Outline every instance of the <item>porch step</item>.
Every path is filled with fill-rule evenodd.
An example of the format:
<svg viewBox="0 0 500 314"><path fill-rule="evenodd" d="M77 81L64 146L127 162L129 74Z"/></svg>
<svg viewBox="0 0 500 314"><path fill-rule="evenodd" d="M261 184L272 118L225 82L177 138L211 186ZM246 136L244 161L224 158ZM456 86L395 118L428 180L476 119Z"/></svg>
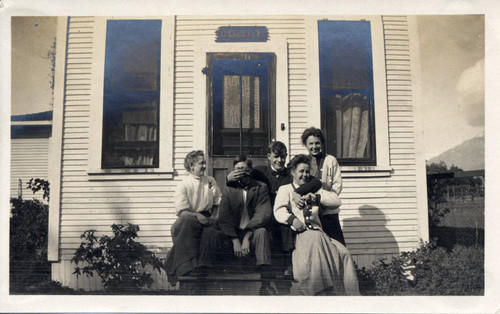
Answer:
<svg viewBox="0 0 500 314"><path fill-rule="evenodd" d="M180 289L182 294L187 295L259 295L262 282L259 273L212 273L205 277L200 277L184 276L179 278ZM293 280L286 278L272 278L271 285L277 295L289 295L296 294L296 289Z"/></svg>
<svg viewBox="0 0 500 314"><path fill-rule="evenodd" d="M260 295L260 290L262 283L261 276L254 257L242 258L237 258L232 254L218 255L219 259L214 262L214 267L210 269L207 277L193 276L182 276L178 278L179 289L183 295ZM271 285L278 295L297 295L298 290L292 278L282 276L287 267L285 261L286 256L282 254L274 254L272 257L272 266L268 269Z"/></svg>

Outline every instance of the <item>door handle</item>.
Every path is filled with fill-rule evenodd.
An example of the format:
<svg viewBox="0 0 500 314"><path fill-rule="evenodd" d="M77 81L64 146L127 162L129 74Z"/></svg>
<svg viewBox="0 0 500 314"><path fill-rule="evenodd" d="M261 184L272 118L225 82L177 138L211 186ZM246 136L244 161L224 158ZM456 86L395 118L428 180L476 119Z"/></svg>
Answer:
<svg viewBox="0 0 500 314"><path fill-rule="evenodd" d="M285 124L283 123L281 123L281 130L284 131L285 129Z"/></svg>

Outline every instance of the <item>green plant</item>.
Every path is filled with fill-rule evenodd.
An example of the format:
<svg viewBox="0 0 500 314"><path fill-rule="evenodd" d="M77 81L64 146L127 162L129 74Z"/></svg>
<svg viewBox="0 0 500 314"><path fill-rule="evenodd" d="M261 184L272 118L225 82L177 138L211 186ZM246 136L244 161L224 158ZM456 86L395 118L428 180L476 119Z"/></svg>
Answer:
<svg viewBox="0 0 500 314"><path fill-rule="evenodd" d="M24 200L21 198L12 198L11 201L9 251L9 277L10 291L14 293L16 292L25 291L34 285L45 281L50 280L50 264L47 259L48 219L48 205L44 204L40 201L35 199L29 200ZM27 188L32 190L35 195L41 188L44 192L43 198L48 200L50 191L49 186L49 182L43 179L36 178L29 181Z"/></svg>
<svg viewBox="0 0 500 314"><path fill-rule="evenodd" d="M88 265L81 267L76 267L74 272L78 277L82 273L93 278L94 272L101 278L106 291L113 292L136 292L136 290L145 286L151 287L153 280L150 274L143 270L146 265L150 265L161 273L162 265L161 261L156 257L154 253L148 250L146 246L134 240L138 236L139 226L130 223L126 225L116 224L111 225L113 235L112 237L105 235L97 238L95 234L95 230L87 230L80 236L84 240L76 251L71 261L77 265L82 262Z"/></svg>
<svg viewBox="0 0 500 314"><path fill-rule="evenodd" d="M70 289L72 288L62 286L60 282L52 280L48 277L46 280L38 282L30 286L23 289L11 289L11 294L37 294L54 295L58 295L65 294L63 295L74 294L83 294L85 291Z"/></svg>
<svg viewBox="0 0 500 314"><path fill-rule="evenodd" d="M48 206L37 200L24 200L20 198L11 198L11 206L9 249L9 265L10 263L9 275L11 292L26 289L30 286L42 281L50 279L50 264L47 260L48 211Z"/></svg>
<svg viewBox="0 0 500 314"><path fill-rule="evenodd" d="M355 269L356 269L359 286L359 288L361 295L374 295L375 293L375 282L372 276L371 270L364 267L360 268L359 268L357 264L355 262Z"/></svg>
<svg viewBox="0 0 500 314"><path fill-rule="evenodd" d="M484 291L484 248L477 246L470 247L456 246L449 252L443 248L437 247L435 243L431 242L411 252L404 252L398 257L393 258L389 263L385 258L377 261L372 269L358 269L358 274L360 278L360 290L363 295L482 295ZM403 275L401 265L410 262L416 266L412 272L414 279L410 280Z"/></svg>
<svg viewBox="0 0 500 314"><path fill-rule="evenodd" d="M28 185L27 188L32 190L33 194L34 194L40 190L44 191L43 192L43 199L47 199L48 202L50 198L50 185L49 181L43 179L35 178L37 179L31 178L27 185Z"/></svg>

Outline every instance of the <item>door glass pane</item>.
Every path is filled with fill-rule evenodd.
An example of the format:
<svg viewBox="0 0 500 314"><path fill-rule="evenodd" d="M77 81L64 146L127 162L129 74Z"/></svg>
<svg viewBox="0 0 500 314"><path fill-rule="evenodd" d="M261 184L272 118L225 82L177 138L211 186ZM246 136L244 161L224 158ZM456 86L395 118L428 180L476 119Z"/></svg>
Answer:
<svg viewBox="0 0 500 314"><path fill-rule="evenodd" d="M224 92L223 101L223 128L240 128L240 108L241 104L240 91L240 77L236 75L224 75L223 94Z"/></svg>
<svg viewBox="0 0 500 314"><path fill-rule="evenodd" d="M241 122L244 129L256 128L260 128L260 111L259 88L259 77L251 76L224 75L224 79L223 116L224 114L223 125L224 128L240 128L240 124ZM241 101L243 102L243 106L241 108Z"/></svg>
<svg viewBox="0 0 500 314"><path fill-rule="evenodd" d="M260 116L259 85L259 77L247 76L242 76L242 95L243 105L242 109L243 117L243 128L249 129L250 128L260 128Z"/></svg>

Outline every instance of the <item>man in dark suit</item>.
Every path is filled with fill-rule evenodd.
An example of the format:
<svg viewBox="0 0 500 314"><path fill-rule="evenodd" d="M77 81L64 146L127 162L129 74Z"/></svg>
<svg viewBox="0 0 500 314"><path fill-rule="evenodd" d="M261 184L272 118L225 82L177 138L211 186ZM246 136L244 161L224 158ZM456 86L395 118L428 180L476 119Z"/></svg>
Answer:
<svg viewBox="0 0 500 314"><path fill-rule="evenodd" d="M250 175L254 179L266 183L272 207L274 205L274 201L279 187L288 184L292 182L292 177L285 165L287 154L287 149L284 143L279 141L275 141L269 144L267 153L268 163L264 166L258 166L254 168ZM285 276L292 276L291 259L291 252L294 248L294 236L291 229L276 222L273 216L268 226L272 236L272 250L275 255L284 258L283 262L285 271ZM227 175L227 186L234 187L238 185L238 180L246 174L235 169Z"/></svg>
<svg viewBox="0 0 500 314"><path fill-rule="evenodd" d="M257 265L261 274L262 284L260 291L261 294L272 294L273 290L270 285L271 248L269 231L266 229L272 216L272 210L269 195L268 188L265 183L254 180L249 176L252 170L252 162L246 155L238 155L233 162L234 170L245 174L240 176L236 182L236 187L226 186L223 192L221 202L219 206L218 226L226 240L231 240L233 252L236 257L247 257L251 253L255 255Z"/></svg>
<svg viewBox="0 0 500 314"><path fill-rule="evenodd" d="M273 206L277 191L280 186L288 184L292 182L292 178L289 171L286 167L285 164L287 156L287 149L284 143L279 141L275 141L269 144L267 154L268 164L264 166L256 166L250 174L251 178L265 183L268 187L271 203ZM237 185L237 181L243 176L245 175L242 171L234 170L227 175L227 185L234 187Z"/></svg>

